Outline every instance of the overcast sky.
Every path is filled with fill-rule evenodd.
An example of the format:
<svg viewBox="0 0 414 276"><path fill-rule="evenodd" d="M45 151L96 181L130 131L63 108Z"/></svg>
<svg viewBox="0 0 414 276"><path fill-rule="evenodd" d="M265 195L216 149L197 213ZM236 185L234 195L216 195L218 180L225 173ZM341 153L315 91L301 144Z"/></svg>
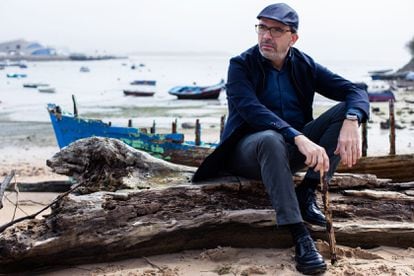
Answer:
<svg viewBox="0 0 414 276"><path fill-rule="evenodd" d="M223 52L234 55L255 44L257 38L254 28L257 14L267 5L276 1L253 0L93 0L0 0L0 42L21 38L36 41L44 44L73 51L86 51L91 53L95 50L116 54L122 54L140 51L208 51ZM299 14L300 19L298 48L320 59L373 59L409 61L410 56L405 46L414 36L414 0L395 0L391 1L379 0L292 0L285 2L294 8Z"/></svg>

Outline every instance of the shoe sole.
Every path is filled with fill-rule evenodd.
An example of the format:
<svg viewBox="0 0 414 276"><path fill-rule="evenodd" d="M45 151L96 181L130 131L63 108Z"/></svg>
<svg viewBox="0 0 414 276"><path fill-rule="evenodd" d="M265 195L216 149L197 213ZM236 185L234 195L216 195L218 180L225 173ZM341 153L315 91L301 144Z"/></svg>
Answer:
<svg viewBox="0 0 414 276"><path fill-rule="evenodd" d="M325 272L327 268L326 264L318 264L320 265L308 266L304 266L296 265L296 269L300 272L307 275L312 275L319 274Z"/></svg>

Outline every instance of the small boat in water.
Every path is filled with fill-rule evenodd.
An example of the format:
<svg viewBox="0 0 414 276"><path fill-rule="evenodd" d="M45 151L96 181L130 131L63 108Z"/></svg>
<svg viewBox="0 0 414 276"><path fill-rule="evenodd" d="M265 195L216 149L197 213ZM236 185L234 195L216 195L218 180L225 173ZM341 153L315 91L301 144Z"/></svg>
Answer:
<svg viewBox="0 0 414 276"><path fill-rule="evenodd" d="M13 73L11 74L7 74L7 78L26 78L27 76L27 74Z"/></svg>
<svg viewBox="0 0 414 276"><path fill-rule="evenodd" d="M44 87L49 86L48 84L44 83L25 83L24 82L23 87L28 88L33 88Z"/></svg>
<svg viewBox="0 0 414 276"><path fill-rule="evenodd" d="M209 86L199 86L195 85L189 86L178 86L171 88L168 92L169 94L174 95L178 97L178 99L216 99L220 96L221 91L225 89L225 84L224 80L222 80L217 84Z"/></svg>
<svg viewBox="0 0 414 276"><path fill-rule="evenodd" d="M52 87L47 86L45 87L38 87L38 91L42 93L55 93L56 91L56 89Z"/></svg>
<svg viewBox="0 0 414 276"><path fill-rule="evenodd" d="M74 104L74 114L63 112L60 107L54 104L50 103L47 107L59 147L62 148L79 139L95 136L105 137L118 139L130 146L137 149L145 151L156 157L175 163L198 167L207 155L211 153L218 144L212 143L196 142L184 140L184 134L175 132L164 134L159 134L155 133L155 126L152 127L149 134L146 129L129 127L121 127L113 126L109 123L105 123L100 120L81 118L78 115L76 104Z"/></svg>
<svg viewBox="0 0 414 276"><path fill-rule="evenodd" d="M153 91L148 91L132 90L123 90L124 95L128 96L145 97L150 97L154 95L156 93Z"/></svg>
<svg viewBox="0 0 414 276"><path fill-rule="evenodd" d="M83 66L80 67L80 72L90 72L90 71L89 67Z"/></svg>
<svg viewBox="0 0 414 276"><path fill-rule="evenodd" d="M156 84L156 80L135 80L129 83L132 85L146 85L155 86Z"/></svg>

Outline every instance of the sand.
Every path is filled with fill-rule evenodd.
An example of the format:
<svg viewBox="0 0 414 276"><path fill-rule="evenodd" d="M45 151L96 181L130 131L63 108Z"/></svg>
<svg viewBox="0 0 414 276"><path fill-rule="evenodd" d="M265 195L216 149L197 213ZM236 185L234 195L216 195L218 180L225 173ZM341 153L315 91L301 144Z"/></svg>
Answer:
<svg viewBox="0 0 414 276"><path fill-rule="evenodd" d="M242 248L216 247L218 248L186 251L170 254L128 259L123 261L81 265L70 267L62 267L52 271L42 271L41 275L174 275L300 275L295 269L293 260L294 248L280 249ZM0 122L0 129L21 129L0 137L0 178L2 179L13 170L17 171L13 182L28 182L32 183L53 180L67 180L67 177L55 174L46 165L46 160L59 150L54 139L50 126L46 124L30 125L31 132L24 128L21 123L5 122ZM339 262L334 266L330 265L326 275L414 275L414 248L401 248L381 247L370 249L351 248L339 245ZM4 201L5 207L0 210L0 225L9 221L15 216L17 217L32 213L42 208L56 197L56 193L19 193L19 210L11 203L16 201L16 193L6 192ZM380 121L387 117L387 106L383 104L377 104L381 111L371 115L372 122L369 126L369 155L382 155L388 153L388 131L380 130L378 126ZM413 128L414 120L411 112L412 108L402 103L397 110L400 116L397 122L406 128L397 131L397 153L413 153L414 142ZM203 141L217 141L219 127L203 129ZM327 243L317 240L317 244L329 264L329 257ZM193 130L186 130L188 138L193 135Z"/></svg>

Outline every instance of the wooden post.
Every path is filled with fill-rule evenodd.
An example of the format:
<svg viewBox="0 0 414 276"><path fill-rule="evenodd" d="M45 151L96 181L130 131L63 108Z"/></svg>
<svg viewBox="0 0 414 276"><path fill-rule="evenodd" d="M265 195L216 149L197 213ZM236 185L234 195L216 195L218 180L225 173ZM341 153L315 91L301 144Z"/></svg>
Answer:
<svg viewBox="0 0 414 276"><path fill-rule="evenodd" d="M197 146L201 144L201 126L199 120L200 119L196 119L195 134L195 143Z"/></svg>
<svg viewBox="0 0 414 276"><path fill-rule="evenodd" d="M389 154L391 155L395 155L396 154L395 141L395 126L394 107L394 100L390 99L389 102L389 116L390 132L389 136L390 144L390 150Z"/></svg>
<svg viewBox="0 0 414 276"><path fill-rule="evenodd" d="M172 133L177 133L177 119L175 119L172 123Z"/></svg>
<svg viewBox="0 0 414 276"><path fill-rule="evenodd" d="M74 117L78 117L78 112L76 99L74 94L72 94L72 98L74 111Z"/></svg>
<svg viewBox="0 0 414 276"><path fill-rule="evenodd" d="M219 138L221 139L224 128L225 121L226 117L226 115L222 115L221 117L220 126L220 134Z"/></svg>
<svg viewBox="0 0 414 276"><path fill-rule="evenodd" d="M151 128L150 127L150 132L151 134L155 134L156 130L156 125L155 120L153 120L153 124Z"/></svg>
<svg viewBox="0 0 414 276"><path fill-rule="evenodd" d="M132 127L132 119L129 119L128 122L128 127Z"/></svg>
<svg viewBox="0 0 414 276"><path fill-rule="evenodd" d="M332 215L332 211L330 207L329 186L328 180L329 182L329 180L322 170L320 172L320 178L322 193L322 198L324 207L324 211L326 219L326 229L328 237L330 251L331 257L331 264L333 265L337 262L336 249L336 240L334 231Z"/></svg>
<svg viewBox="0 0 414 276"><path fill-rule="evenodd" d="M364 157L368 156L367 155L368 144L367 133L367 123L365 122L366 123L362 123L362 155Z"/></svg>

